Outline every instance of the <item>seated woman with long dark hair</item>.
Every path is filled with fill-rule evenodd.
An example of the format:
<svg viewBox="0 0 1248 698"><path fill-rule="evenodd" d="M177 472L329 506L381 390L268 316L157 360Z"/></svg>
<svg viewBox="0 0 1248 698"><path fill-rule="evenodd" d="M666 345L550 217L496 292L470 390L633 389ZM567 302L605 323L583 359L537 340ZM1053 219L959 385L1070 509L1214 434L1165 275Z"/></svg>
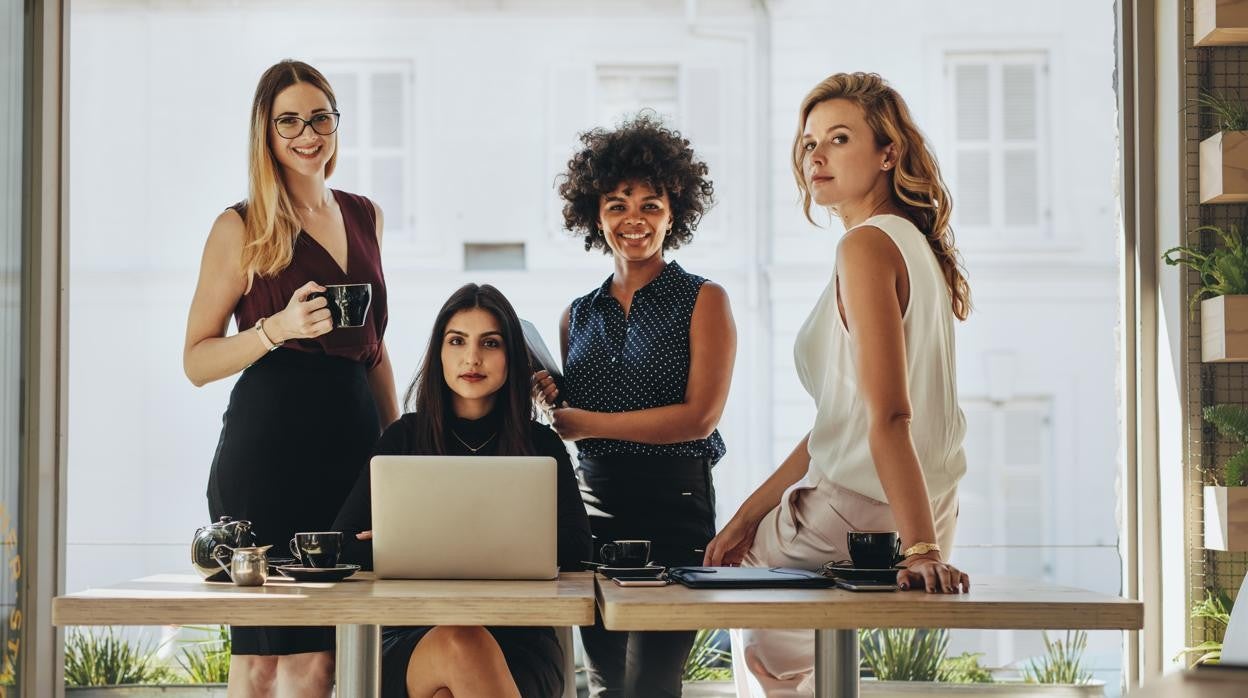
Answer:
<svg viewBox="0 0 1248 698"><path fill-rule="evenodd" d="M571 462L562 440L549 428L533 421L529 362L519 320L509 301L493 286L469 284L454 292L437 315L423 363L405 398L409 411L383 433L376 449L376 455L405 455L550 456L558 462L557 558L562 570L579 569L579 562L589 557L592 538ZM476 696L555 698L563 693L563 653L552 628L439 626L435 627L385 627L382 632L382 695L386 697L441 698ZM371 507L370 472L365 468L333 526L344 534L344 558L371 568Z"/></svg>

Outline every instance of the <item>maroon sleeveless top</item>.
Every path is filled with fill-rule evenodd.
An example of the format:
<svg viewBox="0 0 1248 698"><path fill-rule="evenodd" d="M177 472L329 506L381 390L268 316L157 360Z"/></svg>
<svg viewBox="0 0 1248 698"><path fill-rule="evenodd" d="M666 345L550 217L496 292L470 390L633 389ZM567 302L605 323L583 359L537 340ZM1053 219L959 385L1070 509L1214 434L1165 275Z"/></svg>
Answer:
<svg viewBox="0 0 1248 698"><path fill-rule="evenodd" d="M331 191L341 211L347 238L347 273L343 272L330 253L311 236L300 231L295 240L292 260L288 266L273 277L254 276L251 290L241 297L234 310L234 317L240 331L250 330L259 318L270 316L286 308L294 292L310 280L320 284L372 283L372 300L363 326L355 328L336 328L316 338L288 340L281 348L344 357L374 367L381 361L381 343L388 321L386 292L376 231L376 212L371 201L365 197L336 190ZM246 218L246 202L229 207Z"/></svg>

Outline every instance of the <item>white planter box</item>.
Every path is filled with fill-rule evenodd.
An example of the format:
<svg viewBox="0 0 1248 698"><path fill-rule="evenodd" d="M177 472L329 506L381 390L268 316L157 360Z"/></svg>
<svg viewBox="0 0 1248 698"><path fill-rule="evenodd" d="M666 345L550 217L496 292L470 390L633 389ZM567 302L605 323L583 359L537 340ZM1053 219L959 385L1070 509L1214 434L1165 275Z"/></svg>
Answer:
<svg viewBox="0 0 1248 698"><path fill-rule="evenodd" d="M226 698L226 684L189 684L187 685L127 685L88 687L65 687L66 698Z"/></svg>
<svg viewBox="0 0 1248 698"><path fill-rule="evenodd" d="M916 696L933 696L940 698L1097 698L1104 696L1104 685L1102 681L1094 681L1088 684L1077 685L1059 684L1033 684L1018 682L1005 682L981 684L970 684L926 682L880 681L865 678L861 683L861 695L876 698L912 698Z"/></svg>
<svg viewBox="0 0 1248 698"><path fill-rule="evenodd" d="M698 681L684 683L682 689L682 698L737 698L735 682L731 681Z"/></svg>
<svg viewBox="0 0 1248 698"><path fill-rule="evenodd" d="M1248 487L1241 486L1237 487L1205 486L1203 492L1204 547L1211 550L1234 551L1248 551Z"/></svg>

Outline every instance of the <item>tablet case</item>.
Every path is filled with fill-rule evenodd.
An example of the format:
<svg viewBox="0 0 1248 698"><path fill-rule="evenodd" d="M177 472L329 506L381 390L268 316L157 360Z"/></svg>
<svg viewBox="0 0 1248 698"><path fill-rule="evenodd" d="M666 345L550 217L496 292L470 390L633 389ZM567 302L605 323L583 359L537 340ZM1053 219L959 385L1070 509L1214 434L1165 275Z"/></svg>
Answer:
<svg viewBox="0 0 1248 698"><path fill-rule="evenodd" d="M671 567L668 572L669 578L691 588L829 588L835 586L835 581L814 571L801 569L777 567L770 568L726 567L690 567Z"/></svg>

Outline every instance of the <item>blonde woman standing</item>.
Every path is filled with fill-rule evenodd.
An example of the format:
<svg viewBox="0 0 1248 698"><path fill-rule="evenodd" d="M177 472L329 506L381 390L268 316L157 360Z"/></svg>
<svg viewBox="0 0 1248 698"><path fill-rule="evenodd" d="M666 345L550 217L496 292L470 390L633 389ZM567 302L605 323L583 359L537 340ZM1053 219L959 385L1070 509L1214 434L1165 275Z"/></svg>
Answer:
<svg viewBox="0 0 1248 698"><path fill-rule="evenodd" d="M970 309L969 292L950 228L951 201L935 160L899 94L876 74L836 74L819 83L803 100L793 150L793 167L809 221L811 201L841 218L847 231L838 246L832 278L796 337L794 352L799 379L816 403L815 424L784 462L748 499L708 547L704 563L817 568L828 561L847 559L846 532L857 530L898 530L905 553L897 579L899 586L946 594L969 589L969 576L948 563L957 516L957 484L966 467L962 445L966 424L957 400L953 319L965 320ZM734 634L734 662L740 695L808 695L813 692L813 637L809 631L746 631Z"/></svg>
<svg viewBox="0 0 1248 698"><path fill-rule="evenodd" d="M210 474L207 492L210 516L250 520L259 542L284 547L295 532L328 530L383 428L398 417L393 372L383 341L387 320L386 290L380 260L382 213L368 198L326 188L335 165L339 114L331 86L315 68L298 61L282 61L263 73L253 99L249 155L249 197L220 213L209 234L188 319L184 356L184 372L197 387L242 372L232 390ZM332 688L334 628L233 628L229 695L329 696ZM327 284L370 283L373 297L363 327L333 327L325 297L309 297ZM231 315L239 331L227 336Z"/></svg>

